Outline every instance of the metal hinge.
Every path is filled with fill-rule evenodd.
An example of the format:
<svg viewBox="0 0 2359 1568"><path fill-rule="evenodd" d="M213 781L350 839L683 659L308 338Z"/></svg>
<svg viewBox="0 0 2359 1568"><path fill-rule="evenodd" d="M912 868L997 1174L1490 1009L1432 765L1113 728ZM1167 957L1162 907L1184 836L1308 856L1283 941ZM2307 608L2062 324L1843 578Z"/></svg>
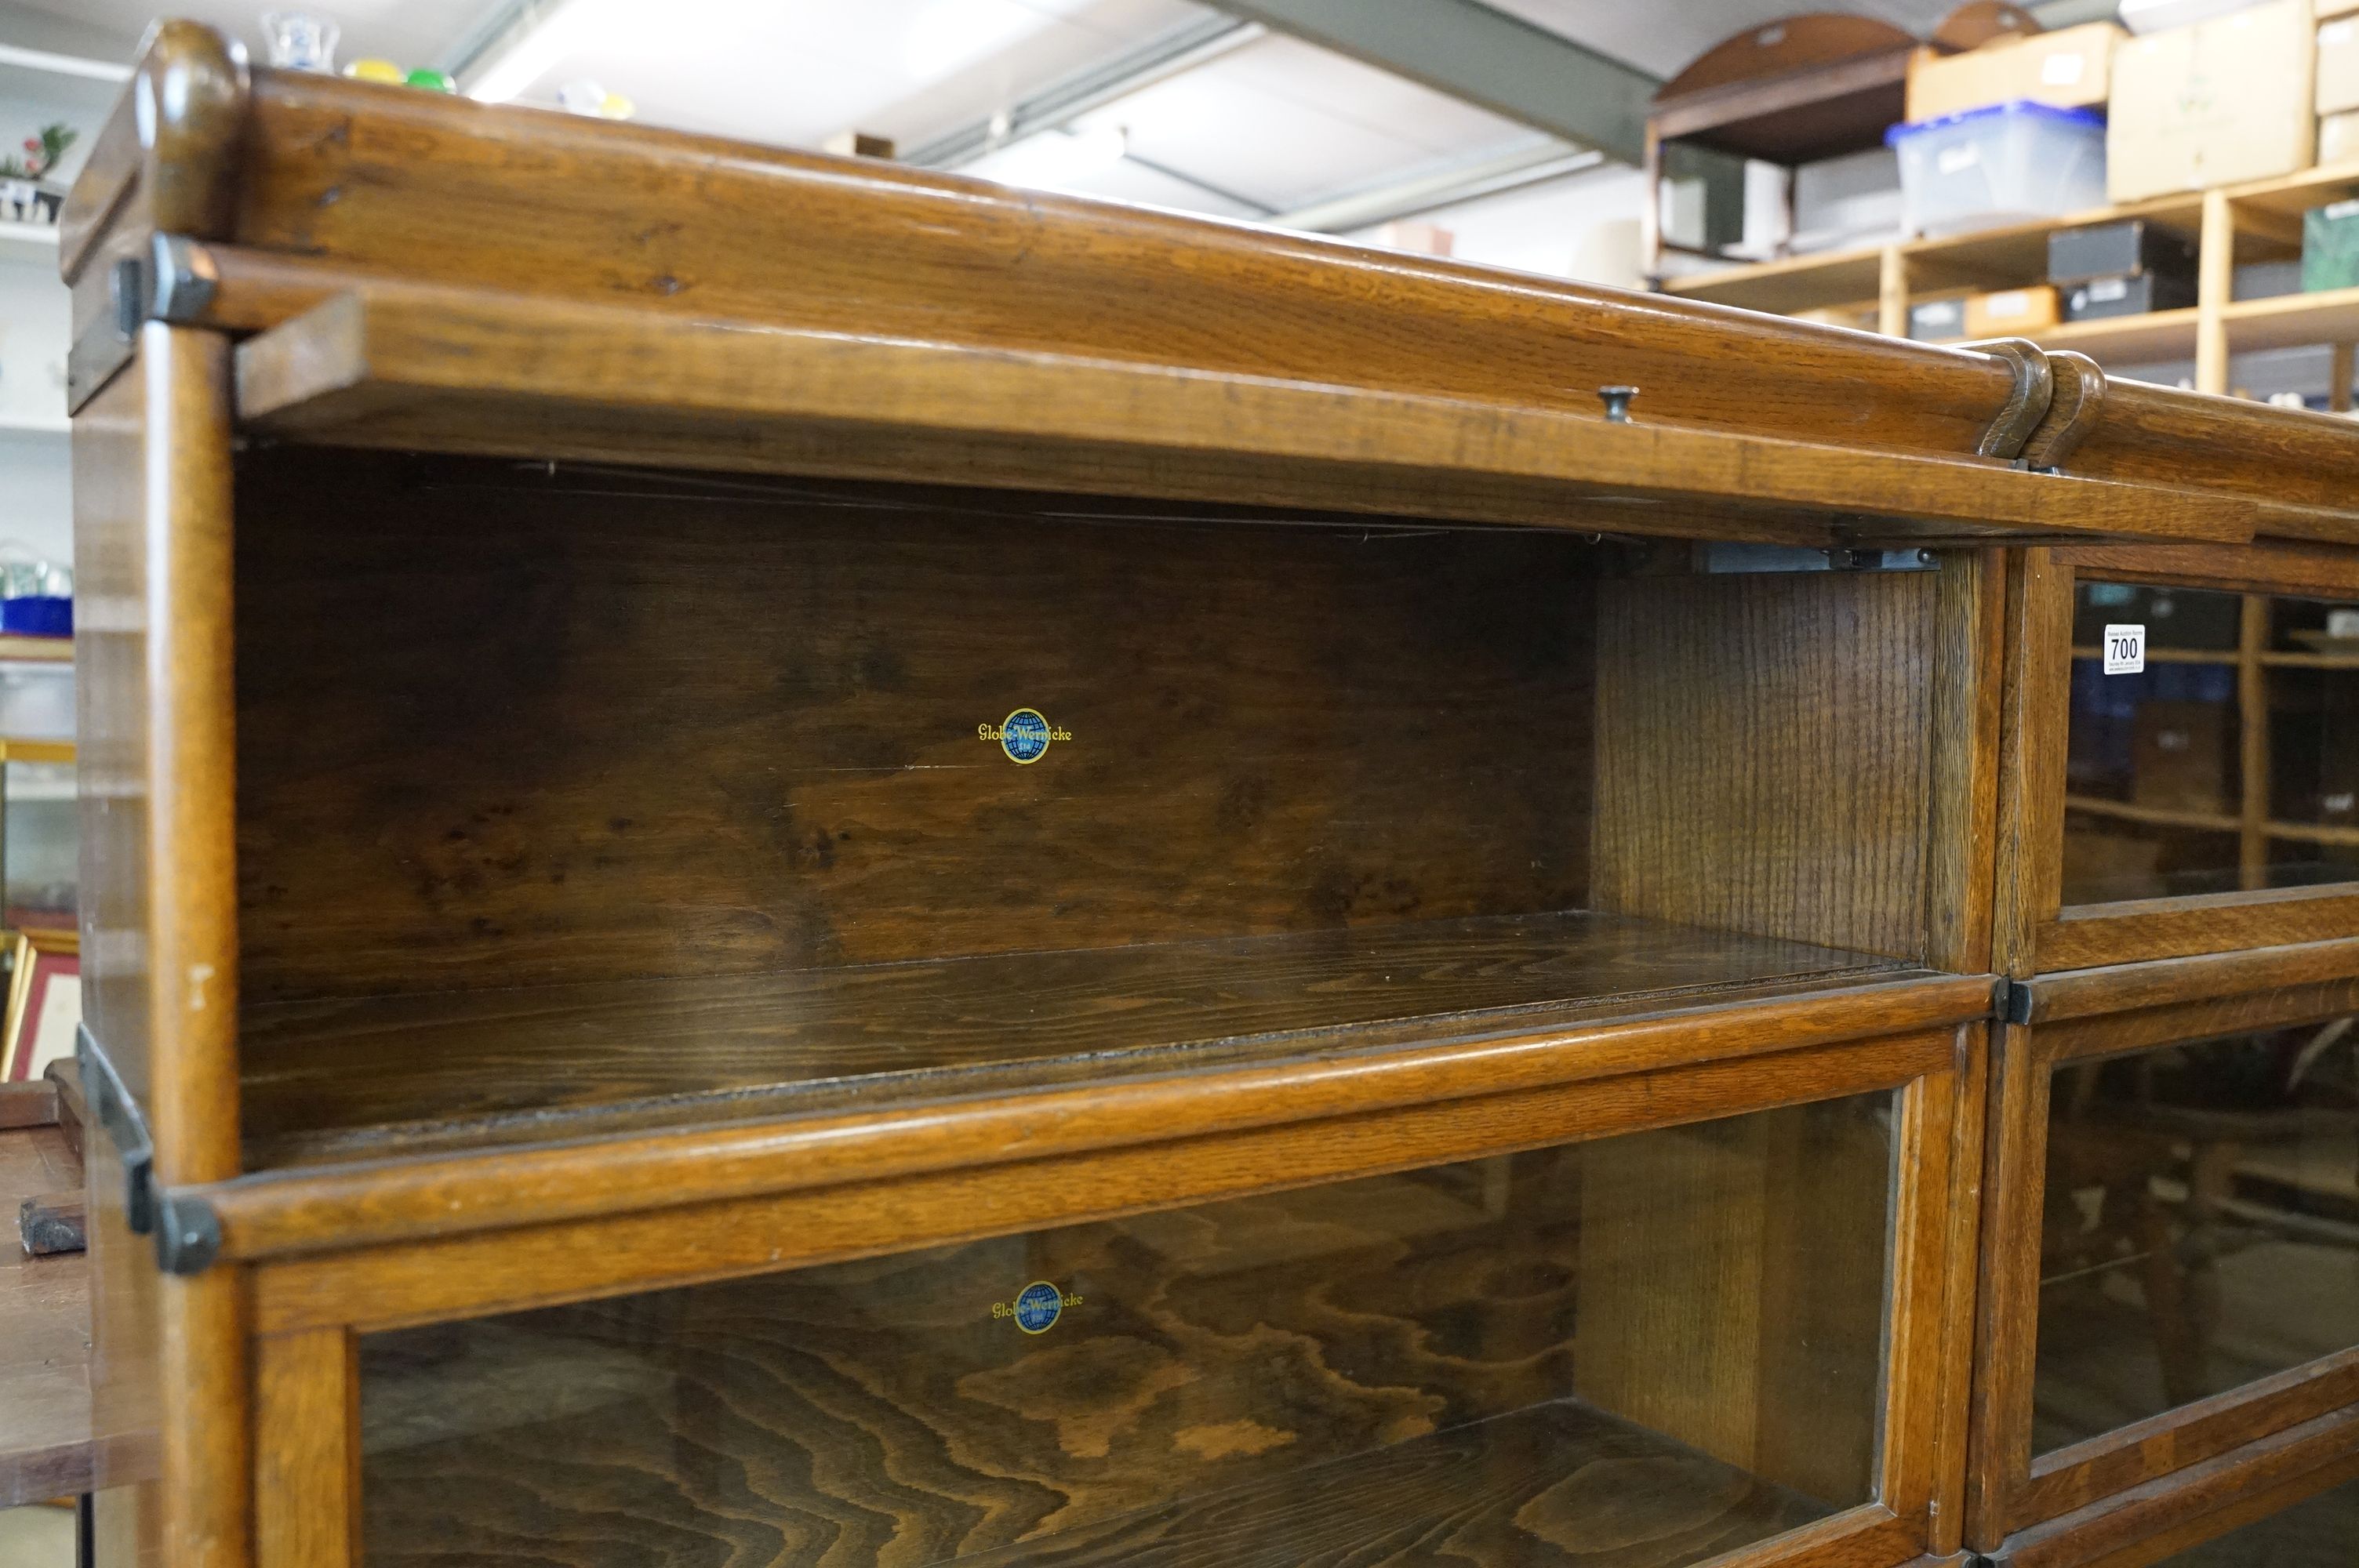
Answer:
<svg viewBox="0 0 2359 1568"><path fill-rule="evenodd" d="M1748 543L1713 542L1701 545L1697 552L1701 570L1708 574L1784 573L1832 571L1857 572L1939 571L1940 559L1933 550L1919 547L1895 549L1802 547Z"/></svg>
<svg viewBox="0 0 2359 1568"><path fill-rule="evenodd" d="M117 258L109 275L109 308L72 343L68 359L68 411L76 412L130 361L141 325L149 320L186 323L199 319L211 304L218 278L210 257L200 243L179 235L154 234L146 254Z"/></svg>
<svg viewBox="0 0 2359 1568"><path fill-rule="evenodd" d="M159 1269L184 1277L202 1272L218 1256L221 1239L218 1217L212 1206L201 1199L173 1192L157 1182L154 1167L154 1145L137 1105L85 1023L77 1026L76 1054L81 1069L84 1095L92 1114L116 1147L125 1171L126 1220L135 1234L153 1234Z"/></svg>

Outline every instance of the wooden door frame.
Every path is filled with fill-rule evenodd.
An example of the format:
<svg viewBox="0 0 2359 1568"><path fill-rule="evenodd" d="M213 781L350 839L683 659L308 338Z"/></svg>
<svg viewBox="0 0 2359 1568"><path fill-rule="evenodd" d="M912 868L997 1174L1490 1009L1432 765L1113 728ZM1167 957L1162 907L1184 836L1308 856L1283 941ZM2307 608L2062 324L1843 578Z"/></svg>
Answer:
<svg viewBox="0 0 2359 1568"><path fill-rule="evenodd" d="M993 1167L547 1223L231 1262L255 1332L250 1361L255 1568L347 1568L359 1561L359 1338L361 1334L783 1270L1663 1127L1882 1090L1897 1091L1878 1498L1719 1560L1718 1568L1866 1568L1957 1552L1986 1057L1984 1024L1969 1022L1729 1063L1672 1067L1565 1086L1544 1098L1512 1094L1403 1112L1400 1143L1328 1124L1250 1128L1173 1145L1108 1149ZM1359 1145L1347 1172L1314 1172L1293 1161L1305 1135ZM923 1235L895 1235L875 1222L884 1207L913 1215ZM1125 1166L1149 1160L1154 1196L1141 1198Z"/></svg>
<svg viewBox="0 0 2359 1568"><path fill-rule="evenodd" d="M1976 1550L1993 1552L2015 1536L2231 1453L2245 1444L2359 1402L2359 1346L2040 1455L2031 1450L2049 1084L2055 1067L2255 1030L2319 1022L2359 1011L2359 937L2261 952L2152 962L2033 981L2017 1011L2029 1021L2001 1025L1994 1046L1987 1120L1988 1169L1967 1494L1966 1541Z"/></svg>
<svg viewBox="0 0 2359 1568"><path fill-rule="evenodd" d="M2023 550L2014 558L2006 592L2007 665L2003 702L2006 730L2001 753L1995 964L2017 978L2205 953L2320 940L2359 930L2359 881L2310 887L2167 897L2066 907L2062 903L2061 875L2074 591L2080 579L2245 593L2359 599L2359 552L2324 546L2264 543L2232 550L2135 546L2087 546Z"/></svg>
<svg viewBox="0 0 2359 1568"><path fill-rule="evenodd" d="M2055 1519L2017 1531L1984 1559L1993 1568L2145 1568L2359 1477L2359 1406L2332 1412Z"/></svg>

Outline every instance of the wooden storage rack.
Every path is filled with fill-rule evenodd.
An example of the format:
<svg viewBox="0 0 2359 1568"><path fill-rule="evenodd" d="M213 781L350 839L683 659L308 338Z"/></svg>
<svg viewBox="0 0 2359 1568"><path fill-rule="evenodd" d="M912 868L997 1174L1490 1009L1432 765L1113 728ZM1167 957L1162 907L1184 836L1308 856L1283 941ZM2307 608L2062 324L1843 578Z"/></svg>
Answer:
<svg viewBox="0 0 2359 1568"><path fill-rule="evenodd" d="M2234 267L2241 263L2299 258L2302 212L2359 192L2359 165L2321 167L2263 181L2135 202L2056 219L1943 237L1837 251L1675 277L1663 285L1671 294L1783 314L1874 302L1877 331L1906 337L1910 302L1924 294L1956 288L2005 289L2045 281L2048 234L2056 230L2137 218L2196 242L2199 257L2199 300L2193 307L2051 327L2037 334L2044 349L2081 352L2108 366L2193 359L2197 390L2229 392L2231 357L2236 353L2317 343L2337 347L2332 407L2350 407L2353 344L2359 341L2359 290L2336 290L2238 300L2233 297Z"/></svg>

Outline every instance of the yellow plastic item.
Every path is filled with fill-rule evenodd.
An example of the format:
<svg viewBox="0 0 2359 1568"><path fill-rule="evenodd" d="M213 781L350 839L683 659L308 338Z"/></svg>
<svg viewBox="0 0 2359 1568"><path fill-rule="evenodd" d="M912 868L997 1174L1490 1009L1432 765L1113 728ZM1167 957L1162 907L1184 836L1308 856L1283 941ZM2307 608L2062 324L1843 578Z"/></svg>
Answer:
<svg viewBox="0 0 2359 1568"><path fill-rule="evenodd" d="M394 84L403 84L407 74L401 68L390 61L375 58L353 60L345 66L342 72L347 77L364 81Z"/></svg>

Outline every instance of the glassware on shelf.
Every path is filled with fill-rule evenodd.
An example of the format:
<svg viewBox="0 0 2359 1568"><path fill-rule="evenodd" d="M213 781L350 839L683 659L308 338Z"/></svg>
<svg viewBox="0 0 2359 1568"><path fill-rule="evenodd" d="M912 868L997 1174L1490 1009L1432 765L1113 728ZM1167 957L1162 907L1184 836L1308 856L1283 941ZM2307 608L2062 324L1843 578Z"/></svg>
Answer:
<svg viewBox="0 0 2359 1568"><path fill-rule="evenodd" d="M341 36L340 27L332 21L300 12L266 12L260 17L266 35L268 64L278 69L332 73L334 51Z"/></svg>

